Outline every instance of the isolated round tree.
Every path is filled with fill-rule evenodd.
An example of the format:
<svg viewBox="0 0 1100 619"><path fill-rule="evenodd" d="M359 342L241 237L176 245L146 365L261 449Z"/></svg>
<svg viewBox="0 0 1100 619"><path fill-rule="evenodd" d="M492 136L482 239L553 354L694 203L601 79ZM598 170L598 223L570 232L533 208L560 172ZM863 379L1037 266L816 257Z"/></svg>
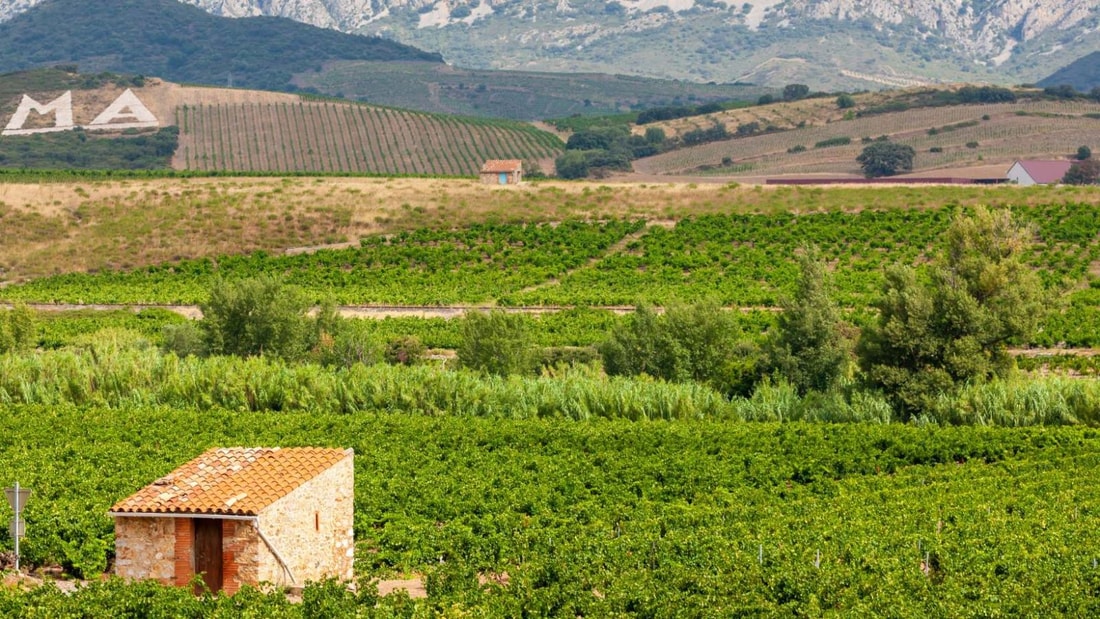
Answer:
<svg viewBox="0 0 1100 619"><path fill-rule="evenodd" d="M1073 185L1092 185L1100 182L1100 161L1091 158L1082 160L1073 163L1062 179L1062 183Z"/></svg>
<svg viewBox="0 0 1100 619"><path fill-rule="evenodd" d="M873 178L893 175L912 170L915 153L914 149L910 146L885 141L881 142L876 141L866 147L857 158L867 178Z"/></svg>

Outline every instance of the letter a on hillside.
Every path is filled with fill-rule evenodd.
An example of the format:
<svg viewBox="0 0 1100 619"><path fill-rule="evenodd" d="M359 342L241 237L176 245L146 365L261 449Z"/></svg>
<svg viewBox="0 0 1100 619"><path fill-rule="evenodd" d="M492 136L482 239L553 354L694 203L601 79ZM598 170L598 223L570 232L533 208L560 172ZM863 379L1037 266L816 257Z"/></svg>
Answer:
<svg viewBox="0 0 1100 619"><path fill-rule="evenodd" d="M45 105L39 103L28 95L24 95L15 113L1 134L5 136L12 135L27 135L51 132L73 130L74 126L72 106L72 91L68 91ZM54 127L23 129L32 112L44 116L50 113L54 113Z"/></svg>
<svg viewBox="0 0 1100 619"><path fill-rule="evenodd" d="M158 120L130 89L127 89L105 110L87 126L87 130L113 130L135 128L154 128L159 126Z"/></svg>

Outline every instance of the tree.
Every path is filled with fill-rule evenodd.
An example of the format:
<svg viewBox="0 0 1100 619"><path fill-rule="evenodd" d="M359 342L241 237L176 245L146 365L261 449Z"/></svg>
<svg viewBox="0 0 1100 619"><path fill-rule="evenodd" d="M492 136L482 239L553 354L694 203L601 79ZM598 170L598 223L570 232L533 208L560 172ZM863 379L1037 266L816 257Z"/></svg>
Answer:
<svg viewBox="0 0 1100 619"><path fill-rule="evenodd" d="M658 146L663 145L666 139L666 134L664 130L658 127L650 127L645 130L644 138L647 143Z"/></svg>
<svg viewBox="0 0 1100 619"><path fill-rule="evenodd" d="M572 151L568 150L555 160L555 168L557 176L564 179L577 179L587 177L589 170L588 156L582 151Z"/></svg>
<svg viewBox="0 0 1100 619"><path fill-rule="evenodd" d="M1077 97L1079 94L1073 86L1068 84L1063 84L1056 86L1047 86L1043 91L1045 95L1056 98L1063 99L1071 99Z"/></svg>
<svg viewBox="0 0 1100 619"><path fill-rule="evenodd" d="M581 131L573 134L567 139L566 148L569 150L585 150L606 149L610 148L611 142L610 136L600 133L588 131Z"/></svg>
<svg viewBox="0 0 1100 619"><path fill-rule="evenodd" d="M994 212L979 206L971 216L957 215L946 234L946 248L931 266L928 281L921 281L912 268L895 265L887 270L882 296L875 305L879 312L878 324L866 331L860 344L859 357L868 383L883 390L895 408L905 418L933 412L938 397L961 384L1005 376L1015 365L1007 350L1008 342L1026 340L1036 329L1047 305L1047 295L1035 271L1023 261L1034 234L1026 227L1016 224L1008 210Z"/></svg>
<svg viewBox="0 0 1100 619"><path fill-rule="evenodd" d="M796 101L804 98L809 94L810 90L808 86L804 84L789 84L785 86L782 94L784 101Z"/></svg>
<svg viewBox="0 0 1100 619"><path fill-rule="evenodd" d="M1090 148L1086 145L1082 145L1077 149L1076 160L1083 161L1091 158L1092 152Z"/></svg>
<svg viewBox="0 0 1100 619"><path fill-rule="evenodd" d="M806 249L798 258L801 273L794 297L781 302L783 311L777 316L777 325L765 344L766 368L783 376L803 395L810 391L824 392L835 386L849 369L852 346L850 339L845 335L844 324L838 307L832 297L832 285L817 249Z"/></svg>
<svg viewBox="0 0 1100 619"><path fill-rule="evenodd" d="M866 177L871 178L890 176L906 171L911 171L913 167L914 150L911 146L885 141L875 141L863 149L857 160L860 163Z"/></svg>
<svg viewBox="0 0 1100 619"><path fill-rule="evenodd" d="M538 362L538 351L532 340L528 317L521 314L510 314L498 309L487 312L473 311L467 312L462 320L462 337L457 353L459 364L463 367L496 375L529 374L533 372Z"/></svg>
<svg viewBox="0 0 1100 619"><path fill-rule="evenodd" d="M1100 179L1100 161L1091 158L1074 162L1061 180L1064 184L1075 185L1088 185L1097 184Z"/></svg>
<svg viewBox="0 0 1100 619"><path fill-rule="evenodd" d="M233 281L220 279L212 286L208 301L201 305L203 316L202 327L206 337L207 348L210 353L243 356L271 355L288 359L299 359L312 345L311 320L305 315L310 305L299 288L286 285L279 279L265 275L252 278Z"/></svg>
<svg viewBox="0 0 1100 619"><path fill-rule="evenodd" d="M837 97L836 104L839 109L848 109L853 108L856 104L855 100L850 94L844 93Z"/></svg>

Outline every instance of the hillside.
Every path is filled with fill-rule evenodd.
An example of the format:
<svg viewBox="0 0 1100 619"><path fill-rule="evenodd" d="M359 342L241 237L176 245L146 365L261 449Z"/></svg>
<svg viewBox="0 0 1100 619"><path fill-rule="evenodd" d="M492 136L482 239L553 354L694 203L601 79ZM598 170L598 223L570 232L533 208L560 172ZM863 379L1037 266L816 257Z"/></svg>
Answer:
<svg viewBox="0 0 1100 619"><path fill-rule="evenodd" d="M155 75L177 82L225 84L271 90L289 89L294 74L320 67L323 63L334 60L417 61L439 62L441 57L380 38L348 35L279 18L225 19L172 0L97 0L92 11L85 0L48 0L0 26L0 71L11 71L59 63L77 63L84 72L114 71Z"/></svg>
<svg viewBox="0 0 1100 619"><path fill-rule="evenodd" d="M245 102L225 102L201 105L185 104L176 112L182 134L174 165L177 169L282 172L318 172L473 176L487 159L519 159L539 162L547 167L563 146L559 138L526 124L510 121L453 117L335 101L265 99L264 93L255 93Z"/></svg>
<svg viewBox="0 0 1100 619"><path fill-rule="evenodd" d="M183 0L219 15L234 17L274 15L351 33L374 34L443 54L452 64L483 69L621 73L698 81L734 82L739 80L774 86L800 81L824 89L882 88L945 81L1033 82L1077 58L1100 48L1099 7L1094 0L754 0L718 3L711 0L576 0L549 3L525 0ZM41 0L0 0L0 20L18 14Z"/></svg>
<svg viewBox="0 0 1100 619"><path fill-rule="evenodd" d="M1100 103L1088 101L1022 101L1011 103L933 107L856 118L854 111L849 117L818 100L755 107L665 123L670 135L721 121L734 133L740 123L756 122L762 128L772 125L785 130L732 139L672 151L634 162L634 169L644 175L705 175L754 177L809 174L860 175L855 159L867 141L886 135L894 141L912 146L917 152L913 171L954 170L967 167L997 165L1007 169L1015 159L1068 157L1080 146L1100 147ZM866 96L857 99L862 106L873 100Z"/></svg>
<svg viewBox="0 0 1100 619"><path fill-rule="evenodd" d="M1038 85L1044 87L1053 86L1070 85L1080 92L1088 92L1095 88L1100 88L1100 50L1081 58L1062 68L1040 81Z"/></svg>
<svg viewBox="0 0 1100 619"><path fill-rule="evenodd" d="M343 61L328 63L319 71L309 71L296 76L294 83L304 88L313 88L328 94L383 105L435 112L530 120L539 120L572 116L617 113L639 108L648 108L682 102L710 102L736 100L754 101L766 93L775 93L775 89L750 85L703 83L595 73L552 73L529 71L476 70L429 62L400 62Z"/></svg>
<svg viewBox="0 0 1100 619"><path fill-rule="evenodd" d="M173 167L180 170L261 172L312 172L473 176L486 159L524 159L547 167L563 147L560 139L527 123L424 113L286 93L177 85L154 78L128 78L121 76L81 76L58 68L0 75L0 127L8 123L24 94L45 105L67 92L72 101L72 118L76 130L30 135L5 135L0 138L0 167L29 168L136 168ZM136 130L112 131L99 128L87 134L83 128L125 92L131 92L156 121L141 131L150 134L160 128L165 140L132 135ZM24 123L26 129L53 129L56 114L43 115L31 114ZM134 151L142 146L148 153Z"/></svg>

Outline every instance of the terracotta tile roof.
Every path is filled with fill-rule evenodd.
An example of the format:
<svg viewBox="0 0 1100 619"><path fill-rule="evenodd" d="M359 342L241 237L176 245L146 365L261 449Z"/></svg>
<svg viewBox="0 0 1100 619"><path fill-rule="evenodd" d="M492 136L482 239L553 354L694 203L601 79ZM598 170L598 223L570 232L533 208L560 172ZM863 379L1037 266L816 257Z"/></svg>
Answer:
<svg viewBox="0 0 1100 619"><path fill-rule="evenodd" d="M253 516L344 458L353 455L351 450L323 448L217 448L209 450L112 507L111 512L136 513L192 513Z"/></svg>
<svg viewBox="0 0 1100 619"><path fill-rule="evenodd" d="M480 171L482 173L510 173L522 170L522 160L487 160L483 165Z"/></svg>
<svg viewBox="0 0 1100 619"><path fill-rule="evenodd" d="M1045 184L1056 183L1061 180L1072 165L1072 161L1062 160L1021 160L1017 162L1036 183Z"/></svg>

